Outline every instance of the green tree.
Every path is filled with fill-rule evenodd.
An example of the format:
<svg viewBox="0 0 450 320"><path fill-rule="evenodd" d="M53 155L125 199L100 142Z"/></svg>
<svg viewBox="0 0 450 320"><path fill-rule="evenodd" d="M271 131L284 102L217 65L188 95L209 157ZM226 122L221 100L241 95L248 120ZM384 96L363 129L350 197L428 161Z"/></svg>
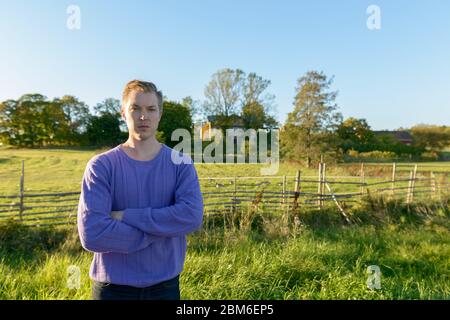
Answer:
<svg viewBox="0 0 450 320"><path fill-rule="evenodd" d="M166 100L163 103L163 113L157 130L161 132L161 137L164 143L170 147L174 146L179 143L176 141L171 141L171 136L173 131L179 128L186 129L191 132L193 125L192 121L191 110L184 104Z"/></svg>
<svg viewBox="0 0 450 320"><path fill-rule="evenodd" d="M264 79L255 73L249 73L247 77L244 79L243 88L243 93L242 110L241 114L247 128L259 129L262 128L274 128L278 126L278 123L273 115L275 96L266 91L271 83L270 80Z"/></svg>
<svg viewBox="0 0 450 320"><path fill-rule="evenodd" d="M238 113L242 94L242 87L245 74L242 70L238 69L234 70L227 68L218 71L212 75L212 79L208 84L204 92L206 99L204 106L206 115L218 115L227 117L233 114Z"/></svg>
<svg viewBox="0 0 450 320"><path fill-rule="evenodd" d="M120 100L112 98L107 98L101 102L96 104L96 106L94 106L94 110L97 116L98 115L110 114L119 116L120 117L121 104Z"/></svg>
<svg viewBox="0 0 450 320"><path fill-rule="evenodd" d="M442 150L445 148L450 146L450 127L444 126L426 125L421 125L413 126L410 131L413 137L414 146L425 149L429 151L433 151L437 152Z"/></svg>
<svg viewBox="0 0 450 320"><path fill-rule="evenodd" d="M191 116L193 123L197 120L204 120L204 115L201 109L200 102L199 100L195 100L190 96L186 96L188 97L183 98L181 104L182 105L190 111Z"/></svg>
<svg viewBox="0 0 450 320"><path fill-rule="evenodd" d="M278 123L274 117L268 114L262 105L259 102L255 101L247 104L242 108L242 118L244 122L246 129L251 128L255 130L265 128L276 128L278 125Z"/></svg>
<svg viewBox="0 0 450 320"><path fill-rule="evenodd" d="M309 71L305 75L298 79L297 93L295 97L294 106L294 110L289 114L285 125L281 133L282 147L282 154L289 159L296 160L300 158L305 158L307 167L310 167L313 160L318 160L322 154L337 153L335 131L338 125L342 120L342 115L337 111L337 106L335 100L337 92L329 90L332 83L333 79L328 79L323 72Z"/></svg>
<svg viewBox="0 0 450 320"><path fill-rule="evenodd" d="M120 123L119 119L117 115L106 112L98 116L91 117L90 121L87 127L87 132L86 134L90 145L101 146L108 146L112 147L118 144L127 138L127 134L120 130Z"/></svg>
<svg viewBox="0 0 450 320"><path fill-rule="evenodd" d="M124 120L122 119L121 114L121 101L117 99L113 98L107 98L101 102L96 104L94 107L95 114L98 116L103 116L101 115L109 114L114 116L118 119L119 123L119 127L122 132L126 132L127 130L127 126Z"/></svg>
<svg viewBox="0 0 450 320"><path fill-rule="evenodd" d="M2 141L8 144L25 147L29 147L55 145L63 145L66 141L68 130L68 120L60 104L50 101L44 96L40 94L25 94L17 100L8 100L1 103L0 108L0 132Z"/></svg>
<svg viewBox="0 0 450 320"><path fill-rule="evenodd" d="M338 137L340 140L340 146L345 154L350 149L355 150L359 152L365 152L373 150L375 141L375 136L373 132L365 119L358 119L351 117L344 121L338 126L337 133Z"/></svg>
<svg viewBox="0 0 450 320"><path fill-rule="evenodd" d="M273 104L274 96L266 92L271 80L266 80L254 73L247 74L243 71L239 69L223 69L216 72L207 86L205 90L205 94L206 100L204 106L204 112L206 116L215 116L215 126L224 128L230 123L235 122L236 117L241 117L244 122L246 127L255 129L264 128L272 128L278 126L276 119L272 114L274 108Z"/></svg>
<svg viewBox="0 0 450 320"><path fill-rule="evenodd" d="M68 131L66 139L66 143L69 145L78 145L86 143L83 139L87 130L87 126L90 120L91 115L88 106L83 102L74 96L66 95L61 98L54 99L53 103L59 104L63 111L68 121Z"/></svg>

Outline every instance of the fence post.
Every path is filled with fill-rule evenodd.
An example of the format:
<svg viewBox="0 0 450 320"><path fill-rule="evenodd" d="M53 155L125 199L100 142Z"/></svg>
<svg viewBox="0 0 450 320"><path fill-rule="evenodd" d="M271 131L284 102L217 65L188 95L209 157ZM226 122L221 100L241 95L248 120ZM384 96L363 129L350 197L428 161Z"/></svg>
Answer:
<svg viewBox="0 0 450 320"><path fill-rule="evenodd" d="M322 178L322 172L323 168L322 166L322 162L319 163L318 174L318 195L319 197L317 203L319 207L319 209L322 209L322 190L321 186Z"/></svg>
<svg viewBox="0 0 450 320"><path fill-rule="evenodd" d="M360 200L364 194L365 175L365 171L364 162L361 162L360 171L360 184L361 182L360 189Z"/></svg>
<svg viewBox="0 0 450 320"><path fill-rule="evenodd" d="M322 163L322 174L321 191L321 207L323 207L324 203L323 197L324 197L325 192L326 174L326 163Z"/></svg>
<svg viewBox="0 0 450 320"><path fill-rule="evenodd" d="M300 184L301 171L299 170L297 170L296 175L294 187L294 198L292 208L292 212L294 212L298 206L298 200L299 196ZM289 227L290 223L289 211L285 211L287 212L286 217L286 226Z"/></svg>
<svg viewBox="0 0 450 320"><path fill-rule="evenodd" d="M414 196L415 183L417 172L417 164L415 164L413 171L412 181L411 188L410 202L413 202Z"/></svg>
<svg viewBox="0 0 450 320"><path fill-rule="evenodd" d="M282 204L283 213L282 218L283 220L281 221L285 221L288 213L288 208L287 210L288 205L288 201L286 201L286 175L284 175L282 179L282 200L281 198Z"/></svg>
<svg viewBox="0 0 450 320"><path fill-rule="evenodd" d="M234 186L233 203L233 214L235 214L237 210L237 201L236 203L237 199L236 200L237 192L237 178L238 177L234 176Z"/></svg>
<svg viewBox="0 0 450 320"><path fill-rule="evenodd" d="M436 190L438 197L439 201L441 201L441 183L438 178L439 177L435 176L436 184L436 189L438 190Z"/></svg>
<svg viewBox="0 0 450 320"><path fill-rule="evenodd" d="M294 193L295 191L294 198L294 208L298 207L297 206L297 201L299 197L300 185L301 170L297 170L295 182Z"/></svg>
<svg viewBox="0 0 450 320"><path fill-rule="evenodd" d="M23 220L24 202L24 160L22 160L22 165L20 181L20 205L19 214L21 222Z"/></svg>
<svg viewBox="0 0 450 320"><path fill-rule="evenodd" d="M412 185L413 171L410 171L410 176L408 182L409 180L408 186L406 199L406 203L409 204L411 201L411 191Z"/></svg>
<svg viewBox="0 0 450 320"><path fill-rule="evenodd" d="M432 197L435 201L437 197L436 196L436 179L433 171L431 171L430 174L430 182L432 194Z"/></svg>
<svg viewBox="0 0 450 320"><path fill-rule="evenodd" d="M394 161L392 168L392 178L391 191L391 195L394 199L395 195L395 187L396 171L396 164Z"/></svg>
<svg viewBox="0 0 450 320"><path fill-rule="evenodd" d="M297 194L300 190L300 185L301 171L299 170L297 170L296 177L295 188L295 192L297 192Z"/></svg>

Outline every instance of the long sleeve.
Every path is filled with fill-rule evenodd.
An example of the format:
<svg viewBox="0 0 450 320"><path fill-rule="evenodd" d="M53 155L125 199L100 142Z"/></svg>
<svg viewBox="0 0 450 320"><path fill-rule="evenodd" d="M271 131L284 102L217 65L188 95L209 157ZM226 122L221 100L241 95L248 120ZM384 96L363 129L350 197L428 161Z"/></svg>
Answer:
<svg viewBox="0 0 450 320"><path fill-rule="evenodd" d="M188 234L200 228L202 224L203 214L203 201L201 193L197 174L194 165L190 164L181 164L178 168L175 196L175 203L170 206L159 208L154 208L150 207L144 208L129 208L125 210L122 221L147 233L153 235L167 237L174 237Z"/></svg>
<svg viewBox="0 0 450 320"><path fill-rule="evenodd" d="M119 221L112 219L110 215L112 204L111 188L108 177L108 168L97 158L92 159L88 164L83 177L81 194L78 209L78 230L81 243L86 250L99 253L111 252L120 253L130 253L141 250L147 247L159 238L145 233L138 229Z"/></svg>

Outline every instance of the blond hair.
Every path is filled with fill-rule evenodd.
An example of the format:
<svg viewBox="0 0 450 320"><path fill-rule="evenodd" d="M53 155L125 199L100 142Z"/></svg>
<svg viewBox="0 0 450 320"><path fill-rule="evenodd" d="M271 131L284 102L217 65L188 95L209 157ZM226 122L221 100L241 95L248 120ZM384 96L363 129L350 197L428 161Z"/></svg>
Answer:
<svg viewBox="0 0 450 320"><path fill-rule="evenodd" d="M136 91L150 93L154 93L156 96L158 100L158 106L160 110L161 111L162 111L163 103L163 96L162 92L157 89L156 85L151 82L144 81L140 80L132 80L127 83L123 91L122 100L122 105L121 109L123 110L124 107L127 101L129 96L132 91Z"/></svg>

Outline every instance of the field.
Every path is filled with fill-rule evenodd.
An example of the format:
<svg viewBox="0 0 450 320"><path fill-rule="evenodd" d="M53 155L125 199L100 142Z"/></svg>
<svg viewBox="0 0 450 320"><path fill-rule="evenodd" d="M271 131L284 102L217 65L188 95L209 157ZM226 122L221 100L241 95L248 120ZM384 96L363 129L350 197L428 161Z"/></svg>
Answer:
<svg viewBox="0 0 450 320"><path fill-rule="evenodd" d="M188 251L184 271L181 276L181 293L183 299L450 299L450 222L450 200L444 197L438 201L424 200L408 205L399 200L366 199L350 210L354 223L350 226L344 223L337 208L332 205L320 210L298 211L298 222L286 222L263 210L251 218L250 225L237 224L225 229L220 223L188 236ZM0 223L0 299L90 299L89 266L93 255L81 250L74 227L30 228L15 224ZM82 175L86 163L99 150L26 150L0 149L0 195L18 194L21 160L25 160L25 191L30 192L62 192L79 190ZM258 165L196 165L200 177L243 176L259 176ZM286 163L280 165L279 176L294 176L300 168L303 176L317 176L317 169L306 169ZM358 175L360 164L348 164L328 168L328 174L338 176ZM369 289L367 267L377 265L381 271L381 289ZM419 170L425 174L429 172L450 172L450 163L419 163ZM81 270L80 289L68 289L69 266L76 266ZM367 176L389 176L392 167L372 164L365 167ZM413 164L401 163L398 170L408 176ZM343 187L341 191L349 191Z"/></svg>
<svg viewBox="0 0 450 320"><path fill-rule="evenodd" d="M188 251L184 271L181 277L181 293L183 299L450 299L449 251L450 243L448 218L450 211L448 207L421 222L400 221L376 225L362 224L348 228L332 222L334 218L326 216L333 213L323 213L320 227L306 221L304 226L285 234L271 232L259 233L250 233L237 230L225 232L220 231L198 232L188 237ZM2 226L0 230L2 244L0 263L0 299L90 299L90 283L88 272L92 256L80 249L75 230L59 229L51 231L23 230L16 226ZM368 276L367 268L372 265L379 266L381 272L380 289L367 289ZM76 266L81 272L79 290L68 288L69 266Z"/></svg>
<svg viewBox="0 0 450 320"><path fill-rule="evenodd" d="M49 149L20 149L0 148L0 194L15 194L19 192L19 184L21 172L21 161L25 159L25 191L40 192L56 192L79 191L81 180L86 164L90 158L103 150ZM225 164L221 165L209 164L200 164L196 166L199 177L207 177L260 176L261 165L252 164L236 165ZM295 176L297 170L301 169L303 176L317 176L317 169L311 169L301 168L295 164L281 163L277 176ZM328 175L359 175L360 164L345 164L337 166L329 166ZM450 173L450 162L425 162L418 164L419 170L425 172ZM366 164L366 175L389 175L391 171L391 164ZM413 167L414 163L398 163L397 170L406 176Z"/></svg>

